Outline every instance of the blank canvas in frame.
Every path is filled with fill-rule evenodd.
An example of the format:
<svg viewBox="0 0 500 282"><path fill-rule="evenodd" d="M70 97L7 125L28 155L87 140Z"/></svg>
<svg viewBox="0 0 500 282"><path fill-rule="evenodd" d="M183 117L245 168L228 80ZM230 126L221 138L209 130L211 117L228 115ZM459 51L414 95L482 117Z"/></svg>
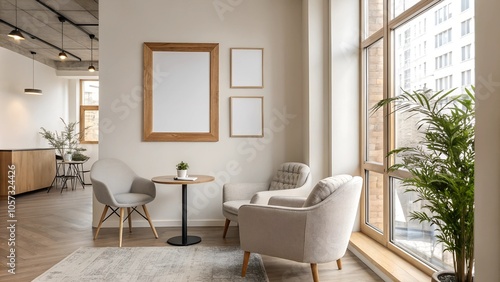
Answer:
<svg viewBox="0 0 500 282"><path fill-rule="evenodd" d="M263 97L230 97L230 137L263 137Z"/></svg>
<svg viewBox="0 0 500 282"><path fill-rule="evenodd" d="M160 74L153 84L153 112L155 116L153 127L153 132L171 132L184 133L193 132L208 133L210 130L210 120L205 117L210 116L210 73L209 69L210 63L210 54L207 52L153 52L153 70L159 70Z"/></svg>
<svg viewBox="0 0 500 282"><path fill-rule="evenodd" d="M144 118L143 141L164 141L183 142L187 141L200 142L218 142L218 43L176 43L144 42Z"/></svg>
<svg viewBox="0 0 500 282"><path fill-rule="evenodd" d="M230 71L231 79L231 88L263 88L263 48L231 48L231 73Z"/></svg>

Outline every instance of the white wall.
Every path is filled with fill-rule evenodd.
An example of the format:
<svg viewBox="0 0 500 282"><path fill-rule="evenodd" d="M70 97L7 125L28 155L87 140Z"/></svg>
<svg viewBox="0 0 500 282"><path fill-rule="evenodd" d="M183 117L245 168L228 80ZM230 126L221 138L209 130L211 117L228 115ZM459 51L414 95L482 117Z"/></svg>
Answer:
<svg viewBox="0 0 500 282"><path fill-rule="evenodd" d="M33 87L32 73L33 69L33 60L6 49L0 47L0 60L2 64L0 70L0 149L44 148L49 146L39 133L41 126L49 130L60 130L62 126L59 116L67 120L68 115L67 104L67 80L56 76L56 70L36 61L34 65L35 75L35 88L43 90L43 96L24 95L24 89Z"/></svg>
<svg viewBox="0 0 500 282"><path fill-rule="evenodd" d="M190 174L209 174L216 177L216 182L191 186L188 193L189 215L189 225L220 225L224 222L221 210L221 188L223 183L231 181L268 181L280 163L287 161L304 161L303 147L302 112L301 0L207 1L203 0L173 1L148 1L147 5L138 1L100 1L100 84L101 96L100 107L101 129L99 151L99 158L113 157L121 159L131 166L138 174L147 178L175 173L175 164L182 160L190 163ZM219 142L142 142L142 100L143 42L219 42ZM229 96L264 96L265 138L229 138ZM264 47L264 89L229 89L229 51L230 47ZM180 226L181 196L180 186L157 185L157 199L148 207L156 226ZM96 203L94 207L94 225L97 221L103 206ZM135 225L148 225L143 219ZM107 225L115 227L116 221ZM229 168L236 166L236 170Z"/></svg>
<svg viewBox="0 0 500 282"><path fill-rule="evenodd" d="M500 56L498 49L500 42L500 34L496 32L488 32L494 27L500 26L500 19L497 12L500 8L500 3L496 1L475 1L476 9L475 25L476 43L476 128L475 199L475 281L498 281L500 274L500 245L499 241L500 235L500 137Z"/></svg>
<svg viewBox="0 0 500 282"><path fill-rule="evenodd" d="M331 175L345 174L360 175L360 140L359 136L360 132L359 53L359 3L355 1L329 0L303 0L303 27L304 37L303 42L304 86L304 123L305 137L304 148L307 161L310 165L313 172L313 183Z"/></svg>
<svg viewBox="0 0 500 282"><path fill-rule="evenodd" d="M303 148L305 152L307 160L311 167L313 183L317 183L321 179L330 175L328 170L329 160L329 113L329 60L328 49L329 45L328 18L328 0L303 0L303 9L304 47L303 49L304 73L305 114L306 120L304 136L306 140Z"/></svg>
<svg viewBox="0 0 500 282"><path fill-rule="evenodd" d="M360 17L360 5L358 1L330 0L330 54L330 66L331 71L330 78L330 115L331 125L329 134L330 140L329 147L331 156L330 171L331 175L344 174L356 175L364 178L360 169L360 130L361 126L360 97L360 51L359 47L360 31L359 27ZM360 207L352 231L360 231Z"/></svg>
<svg viewBox="0 0 500 282"><path fill-rule="evenodd" d="M330 0L330 33L331 37L330 46L330 89L331 94L330 107L331 130L330 134L331 162L330 170L332 175L348 173L347 174L362 176L360 170L360 130L361 126L360 97L360 45L360 5L358 1Z"/></svg>

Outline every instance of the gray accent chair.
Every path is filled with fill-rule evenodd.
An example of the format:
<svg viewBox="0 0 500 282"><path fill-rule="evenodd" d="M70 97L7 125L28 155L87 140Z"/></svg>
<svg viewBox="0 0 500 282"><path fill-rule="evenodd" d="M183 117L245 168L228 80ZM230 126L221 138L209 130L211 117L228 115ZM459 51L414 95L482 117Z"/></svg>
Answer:
<svg viewBox="0 0 500 282"><path fill-rule="evenodd" d="M270 183L226 183L223 187L223 214L226 218L223 236L225 238L231 221L238 222L238 210L244 204L267 204L270 198L274 196L307 196L311 189L311 183L310 168L305 164L293 162L286 162L281 165Z"/></svg>
<svg viewBox="0 0 500 282"><path fill-rule="evenodd" d="M314 282L319 280L317 263L324 263L336 260L338 268L342 268L341 259L346 252L353 227L359 204L362 185L362 178L358 176L353 177L349 175L339 175L321 180L313 189L307 198L273 197L269 200L269 205L242 205L239 210L239 225L241 249L244 250L244 256L241 276L245 276L250 253L258 253L310 264Z"/></svg>
<svg viewBox="0 0 500 282"><path fill-rule="evenodd" d="M98 235L103 222L113 214L120 216L119 229L119 247L122 247L123 227L123 222L128 218L129 232L132 232L131 213L135 211L148 221L155 237L159 237L154 227L147 209L146 204L154 200L156 195L156 188L154 183L150 180L137 176L126 164L119 160L115 159L101 159L94 163L90 171L90 176L96 200L105 205L105 206L94 237L94 241ZM139 212L135 207L142 206L145 215ZM111 209L111 213L106 217L108 209ZM127 215L125 218L125 207L127 211ZM116 211L119 210L119 215Z"/></svg>

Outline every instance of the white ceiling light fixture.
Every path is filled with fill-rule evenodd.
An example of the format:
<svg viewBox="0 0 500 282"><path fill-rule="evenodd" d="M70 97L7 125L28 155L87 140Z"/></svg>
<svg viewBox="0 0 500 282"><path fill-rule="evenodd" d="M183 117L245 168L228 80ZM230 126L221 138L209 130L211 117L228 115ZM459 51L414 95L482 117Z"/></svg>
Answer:
<svg viewBox="0 0 500 282"><path fill-rule="evenodd" d="M16 40L22 40L26 39L24 37L18 28L17 11L18 10L17 5L17 0L15 2L16 13L15 14L15 29L11 31L8 35L10 37L15 39Z"/></svg>
<svg viewBox="0 0 500 282"><path fill-rule="evenodd" d="M59 21L61 22L61 42L62 40L61 48L61 52L59 53L59 57L62 61L63 60L67 58L67 55L64 50L64 41L63 39L64 35L63 30L65 19L64 17L59 17Z"/></svg>
<svg viewBox="0 0 500 282"><path fill-rule="evenodd" d="M34 64L34 55L37 53L33 51L31 51L33 64L33 82L32 87L34 88L28 88L24 90L24 93L30 95L42 95L42 90L38 89L35 89L34 84L35 79Z"/></svg>
<svg viewBox="0 0 500 282"><path fill-rule="evenodd" d="M91 57L90 66L88 67L88 71L91 72L95 72L96 69L95 68L93 65L93 41L95 36L93 35L95 34L90 34L89 36L91 40Z"/></svg>

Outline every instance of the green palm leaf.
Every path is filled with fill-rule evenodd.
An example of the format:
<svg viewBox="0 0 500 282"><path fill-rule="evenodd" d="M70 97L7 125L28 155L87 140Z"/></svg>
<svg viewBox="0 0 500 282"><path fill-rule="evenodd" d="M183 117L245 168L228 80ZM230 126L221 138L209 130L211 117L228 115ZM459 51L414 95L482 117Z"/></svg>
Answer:
<svg viewBox="0 0 500 282"><path fill-rule="evenodd" d="M412 92L403 91L401 95L379 101L370 109L372 114L386 106L389 115L399 112L407 114L405 118L418 117L415 127L422 133L422 138L415 147L403 147L394 149L388 153L388 157L399 156L401 161L389 167L389 171L404 169L410 172L412 177L401 180L407 192L414 192L418 195L415 201L422 204L422 211L415 211L410 214L410 219L421 223L426 221L436 228L437 233L436 237L437 241L443 244L443 249L452 253L457 281L472 281L474 231L474 161L475 157L474 142L475 111L474 106L474 87L470 90L466 89L466 94L454 95L456 89L445 92L416 91Z"/></svg>

